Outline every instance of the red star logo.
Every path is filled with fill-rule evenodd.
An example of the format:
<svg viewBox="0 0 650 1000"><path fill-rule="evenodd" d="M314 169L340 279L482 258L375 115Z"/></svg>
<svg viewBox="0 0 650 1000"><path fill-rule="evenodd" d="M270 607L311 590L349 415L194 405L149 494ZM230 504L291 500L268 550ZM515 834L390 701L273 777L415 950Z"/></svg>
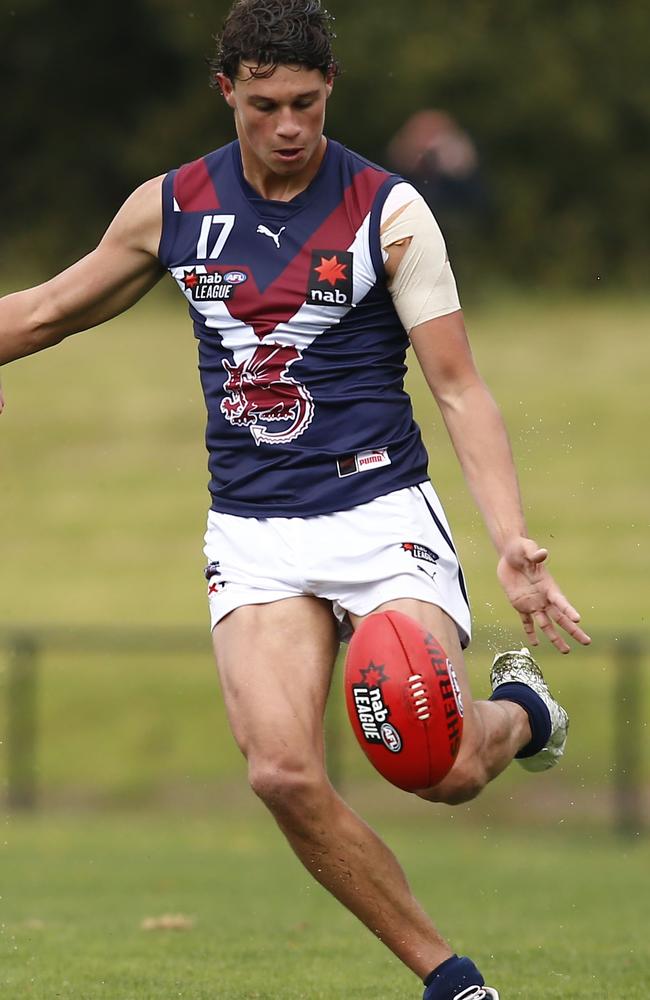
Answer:
<svg viewBox="0 0 650 1000"><path fill-rule="evenodd" d="M364 683L369 687L379 687L385 681L390 680L386 674L384 665L377 665L371 660L366 668L360 670L360 675Z"/></svg>
<svg viewBox="0 0 650 1000"><path fill-rule="evenodd" d="M404 551L408 552L412 552L414 549L414 543L408 542L404 542L401 546Z"/></svg>
<svg viewBox="0 0 650 1000"><path fill-rule="evenodd" d="M198 276L195 270L191 269L188 273L184 274L182 279L185 286L185 290L189 289L193 289L198 284L199 280Z"/></svg>
<svg viewBox="0 0 650 1000"><path fill-rule="evenodd" d="M339 262L335 254L330 258L321 257L321 265L314 268L319 275L319 281L325 282L326 280L333 288L339 281L343 281L347 278L345 273L347 265Z"/></svg>

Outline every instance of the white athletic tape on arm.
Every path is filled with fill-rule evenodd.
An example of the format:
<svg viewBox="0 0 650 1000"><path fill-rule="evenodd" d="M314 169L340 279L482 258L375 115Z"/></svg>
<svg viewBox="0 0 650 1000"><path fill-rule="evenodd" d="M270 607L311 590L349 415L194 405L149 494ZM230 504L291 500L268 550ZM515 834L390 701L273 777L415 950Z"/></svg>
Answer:
<svg viewBox="0 0 650 1000"><path fill-rule="evenodd" d="M401 208L409 203L422 197L415 187L408 182L402 181L394 186L390 191L384 203L381 216L381 227L383 228L386 222Z"/></svg>
<svg viewBox="0 0 650 1000"><path fill-rule="evenodd" d="M410 239L410 243L405 252L394 277L388 286L398 315L407 333L422 322L446 315L461 308L453 272L448 260L443 236L427 205L420 196L412 201L381 231L381 245L383 250L401 240Z"/></svg>

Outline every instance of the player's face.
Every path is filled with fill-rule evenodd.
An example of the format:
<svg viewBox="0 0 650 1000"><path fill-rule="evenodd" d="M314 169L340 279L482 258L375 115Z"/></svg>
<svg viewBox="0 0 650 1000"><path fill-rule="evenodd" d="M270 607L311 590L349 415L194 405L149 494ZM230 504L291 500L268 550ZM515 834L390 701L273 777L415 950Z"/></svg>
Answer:
<svg viewBox="0 0 650 1000"><path fill-rule="evenodd" d="M309 173L315 162L319 162L324 149L323 130L326 102L332 90L332 81L325 79L320 71L299 66L279 65L270 77L253 77L250 72L251 65L243 62L234 84L228 77L219 74L219 81L225 101L234 110L237 130L245 161L254 164L255 168L285 177Z"/></svg>

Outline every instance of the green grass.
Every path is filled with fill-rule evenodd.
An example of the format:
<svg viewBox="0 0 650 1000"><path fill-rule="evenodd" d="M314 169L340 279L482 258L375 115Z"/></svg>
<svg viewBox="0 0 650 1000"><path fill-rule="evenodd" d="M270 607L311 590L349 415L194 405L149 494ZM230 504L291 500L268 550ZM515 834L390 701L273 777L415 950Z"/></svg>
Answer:
<svg viewBox="0 0 650 1000"><path fill-rule="evenodd" d="M45 804L67 802L93 802L99 806L138 801L215 800L223 786L245 782L245 765L231 738L206 635L204 652L111 652L100 648L42 653L39 664L36 761L39 792ZM533 810L540 820L569 822L587 816L602 826L608 824L613 813L615 721L612 711L615 681L610 649L597 647L586 652L576 652L570 660L548 657L548 676L573 717L568 753L560 769L533 780L513 766L495 785L489 801L511 822L519 813ZM331 763L343 784L369 783L374 794L381 783L359 749L346 717L339 665L330 702L328 743ZM483 638L469 658L477 696L487 695L487 666L493 652ZM650 774L650 731L642 721L637 743L645 777ZM650 714L650 685L645 683L638 713L644 721ZM5 770L4 747L0 747L0 772ZM0 705L4 704L0 673Z"/></svg>
<svg viewBox="0 0 650 1000"><path fill-rule="evenodd" d="M647 386L650 375L650 343L646 335L650 318L650 299L625 301L594 295L590 298L555 301L547 297L507 298L485 303L468 317L474 351L481 370L502 408L512 439L531 534L550 549L552 569L569 597L581 611L586 627L596 629L648 629L645 571L650 518L646 501L650 484L650 464L643 441L647 417ZM486 624L508 620L507 607L494 583L492 554L445 440L435 414L436 434L428 436L433 480L438 480L468 570L475 617ZM441 476L437 477L438 441L442 441L440 459ZM420 403L426 398L418 391Z"/></svg>
<svg viewBox="0 0 650 1000"><path fill-rule="evenodd" d="M161 289L125 317L2 372L9 406L0 420L0 627L58 627L56 640L39 651L37 768L44 813L33 819L8 816L0 843L0 996L5 1000L208 1000L356 1000L403 1000L421 995L417 982L303 872L266 815L245 789L245 767L228 732L208 644L201 548L207 502L203 418L192 337L182 304ZM616 643L604 638L566 659L546 652L545 669L573 716L569 754L561 769L532 778L513 766L473 804L450 812L432 808L387 786L372 771L353 741L335 684L328 742L330 758L350 802L374 823L405 863L415 891L460 951L470 951L508 1000L645 1000L647 989L647 903L648 841L611 838L614 727L612 712ZM648 460L646 442L650 299L626 301L596 296L566 301L504 297L468 309L475 353L511 428L531 530L551 550L554 572L590 627L604 637L647 628ZM494 557L433 407L416 372L410 382L431 455L432 475L448 512L470 584L479 639L469 661L477 695L486 694L486 666L494 650L518 639L518 626L494 580ZM122 649L102 637L66 648L66 625L142 626L159 638L168 626L191 626L197 635L187 650ZM144 917L183 912L195 921L187 932L144 932ZM646 779L650 760L650 728L643 722L638 738ZM650 718L650 684L646 682L639 707L642 719ZM8 661L0 649L0 712Z"/></svg>
<svg viewBox="0 0 650 1000"><path fill-rule="evenodd" d="M193 645L165 648L166 632L159 650L142 648L148 632L123 632L118 643L113 633L85 634L54 632L37 655L36 721L37 725L36 760L38 789L44 803L85 801L103 805L141 801L170 801L179 797L215 799L224 785L245 781L245 765L230 735L207 634L199 627L176 636ZM546 673L572 716L569 751L560 769L532 780L514 767L499 779L492 794L510 823L519 811L536 810L540 819L571 821L573 813L607 825L613 812L614 756L617 726L614 709L618 674L630 668L616 662L614 647L598 641L592 649L574 652L570 659L546 655ZM342 783L369 782L374 791L380 782L360 751L347 720L341 687L342 671L340 662L335 673L328 720L328 747L332 769ZM487 667L496 647L510 645L515 637L483 630L467 656L476 696L487 696ZM625 706L624 722L637 717L635 741L645 781L650 773L650 684L642 680L638 705ZM0 656L0 705L6 709L9 658ZM0 773L7 771L6 743L0 747ZM642 677L647 675L648 653L642 661Z"/></svg>
<svg viewBox="0 0 650 1000"><path fill-rule="evenodd" d="M201 540L207 503L202 403L196 370L194 342L182 302L162 287L127 314L100 329L76 337L57 348L7 367L3 373L9 405L0 422L0 467L2 471L2 576L0 580L0 618L6 621L204 623ZM467 314L477 360L506 416L518 461L531 532L551 549L552 564L561 583L592 629L647 628L646 579L650 469L644 435L650 367L650 299L626 301L596 295L573 300L504 297L473 306ZM477 623L499 627L513 618L494 580L494 552L464 487L440 420L416 374L411 381L417 412L430 450L432 475L447 509L468 576Z"/></svg>
<svg viewBox="0 0 650 1000"><path fill-rule="evenodd" d="M404 1000L421 996L418 981L302 871L261 807L250 802L234 821L225 810L182 820L165 815L72 815L29 822L15 818L5 821L2 842L2 924L0 928L0 995L7 1000L171 1000L178 997L188 1000ZM376 826L402 858L415 891L460 952L470 952L507 1000L646 1000L648 947L646 894L640 891L650 863L649 844L625 845L584 830L575 834L494 831L488 825L458 830L451 815L422 806L407 824L379 818ZM194 925L186 931L143 931L142 920L168 913L185 915Z"/></svg>
<svg viewBox="0 0 650 1000"><path fill-rule="evenodd" d="M0 626L105 625L118 628L145 623L154 637L170 625L193 626L205 652L126 653L106 648L103 638L76 652L46 647L41 655L39 771L42 787L58 795L120 800L162 794L162 788L242 777L241 762L230 741L217 688L208 640L201 547L207 501L202 402L196 372L194 342L182 302L162 287L123 318L3 370L8 406L0 421L1 502ZM503 297L477 304L467 312L475 353L510 426L532 533L551 549L552 567L565 591L582 611L585 625L602 636L647 628L648 458L643 434L650 377L649 299L626 301L596 295L573 300ZM470 659L477 695L486 693L486 665L494 651L519 640L518 624L495 580L493 551L465 488L439 418L416 371L409 380L431 456L432 475L448 511L470 585L475 620L481 640ZM602 817L607 812L614 737L611 704L615 673L611 640L597 641L591 650L564 659L549 650L542 657L550 678L568 704L573 719L569 760L552 787L570 789L575 801ZM355 781L370 774L342 721L336 744L345 774ZM506 808L511 794L527 794L509 775L499 782ZM639 736L646 775L650 759L650 730L646 723ZM645 683L642 717L650 716L650 684ZM0 703L4 658L0 649Z"/></svg>

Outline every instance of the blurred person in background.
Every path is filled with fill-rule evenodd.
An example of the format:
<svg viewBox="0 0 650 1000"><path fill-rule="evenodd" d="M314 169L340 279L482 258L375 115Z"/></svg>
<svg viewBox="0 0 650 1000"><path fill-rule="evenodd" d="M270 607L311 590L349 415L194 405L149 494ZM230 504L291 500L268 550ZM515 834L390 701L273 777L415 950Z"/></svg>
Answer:
<svg viewBox="0 0 650 1000"><path fill-rule="evenodd" d="M447 112L435 109L423 109L410 116L390 140L386 152L387 163L395 171L413 184L426 201L441 227L452 257L468 250L468 245L475 237L487 234L491 224L491 201L476 145L469 133Z"/></svg>
<svg viewBox="0 0 650 1000"><path fill-rule="evenodd" d="M530 770L546 770L562 756L568 721L527 650L502 653L492 666L492 699L473 702L462 655L472 632L465 584L442 507L428 478L426 453L403 384L405 354L410 342L441 412L498 554L498 577L533 645L539 628L561 653L570 649L560 631L586 645L578 616L545 568L547 554L527 534L508 438L499 411L475 367L443 238L428 207L411 184L338 144L323 134L325 111L337 72L330 17L317 0L238 0L226 20L213 65L213 80L234 115L236 141L143 184L126 201L95 250L48 283L0 299L0 364L40 351L127 310L169 271L186 299L194 326L207 410L211 505L204 548L215 652L231 728L248 762L250 780L307 870L425 982L425 1000L499 1000L471 959L457 955L418 904L393 853L335 792L324 767L323 718L339 641L377 610L402 610L436 636L456 668L465 708L464 738L455 765L437 786L418 792L424 799L452 804L470 800L516 757ZM447 165L475 166L471 150L461 142Z"/></svg>

